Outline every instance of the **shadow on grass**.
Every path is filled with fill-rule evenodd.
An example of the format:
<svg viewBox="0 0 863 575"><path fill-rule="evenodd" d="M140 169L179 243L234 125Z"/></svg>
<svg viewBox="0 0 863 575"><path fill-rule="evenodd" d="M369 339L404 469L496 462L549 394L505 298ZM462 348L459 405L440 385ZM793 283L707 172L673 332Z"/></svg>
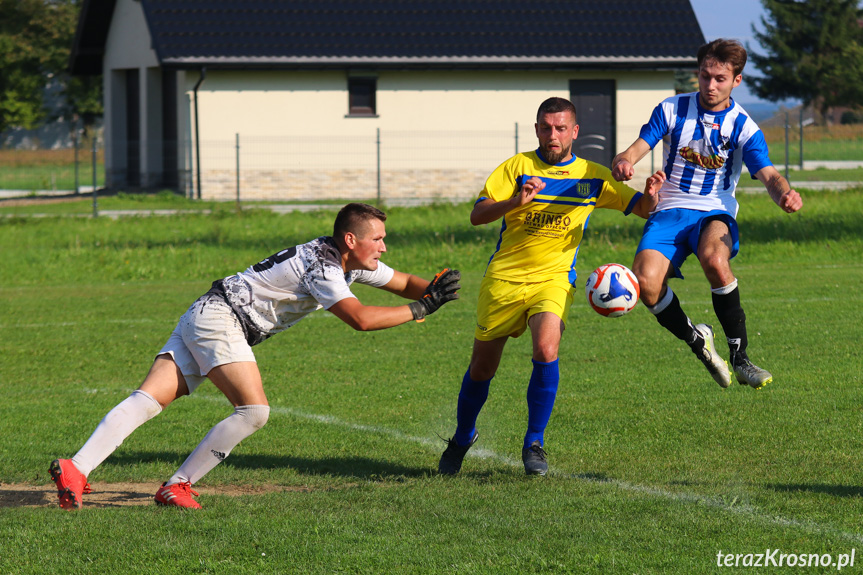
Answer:
<svg viewBox="0 0 863 575"><path fill-rule="evenodd" d="M411 467L380 459L374 459L360 456L328 457L317 459L289 456L238 455L229 457L226 462L236 467L256 469L267 469L283 467L291 468L302 474L313 475L333 475L347 478L372 480L391 479L402 477L421 477L429 474L432 469L424 467Z"/></svg>
<svg viewBox="0 0 863 575"><path fill-rule="evenodd" d="M358 456L336 457L327 457L316 459L291 456L254 455L232 454L221 464L242 469L266 469L291 468L302 474L311 475L331 475L355 479L373 480L394 479L401 477L419 477L429 475L432 471L431 467L410 467L389 461ZM104 464L122 466L160 462L174 463L178 467L185 459L186 455L174 452L129 452L122 454L115 454Z"/></svg>
<svg viewBox="0 0 863 575"><path fill-rule="evenodd" d="M820 484L768 484L767 487L776 491L789 493L800 492L806 492L820 494L825 494L837 497L863 497L863 486L842 485Z"/></svg>

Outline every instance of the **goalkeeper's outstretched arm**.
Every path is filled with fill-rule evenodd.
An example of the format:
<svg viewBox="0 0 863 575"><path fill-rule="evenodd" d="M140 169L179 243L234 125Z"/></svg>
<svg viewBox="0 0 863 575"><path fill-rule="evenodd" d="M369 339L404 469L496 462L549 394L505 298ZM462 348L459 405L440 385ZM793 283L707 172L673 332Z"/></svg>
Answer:
<svg viewBox="0 0 863 575"><path fill-rule="evenodd" d="M370 331L390 328L414 320L421 320L427 315L433 313L444 304L458 298L460 273L456 270L444 269L435 276L431 282L412 275L396 272L393 278L383 289L410 299L417 299L408 305L396 306L366 306L353 297L345 298L332 306L327 310L358 331Z"/></svg>

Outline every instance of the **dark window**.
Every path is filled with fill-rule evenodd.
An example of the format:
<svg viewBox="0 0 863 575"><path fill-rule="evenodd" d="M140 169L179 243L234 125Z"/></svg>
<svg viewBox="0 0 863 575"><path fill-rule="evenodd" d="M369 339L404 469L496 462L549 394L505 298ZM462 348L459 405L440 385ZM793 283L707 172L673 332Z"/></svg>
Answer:
<svg viewBox="0 0 863 575"><path fill-rule="evenodd" d="M374 116L376 113L376 78L372 77L348 77L349 104L349 116Z"/></svg>

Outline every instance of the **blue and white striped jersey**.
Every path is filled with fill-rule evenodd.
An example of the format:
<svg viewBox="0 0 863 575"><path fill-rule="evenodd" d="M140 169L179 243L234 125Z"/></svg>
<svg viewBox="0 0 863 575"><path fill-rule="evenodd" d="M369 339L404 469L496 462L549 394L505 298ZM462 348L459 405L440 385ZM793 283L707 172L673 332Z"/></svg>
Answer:
<svg viewBox="0 0 863 575"><path fill-rule="evenodd" d="M731 106L720 112L708 112L699 105L697 92L673 96L660 103L654 110L648 123L642 127L640 135L652 148L662 139L663 143L662 168L668 178L660 190L657 211L675 208L686 208L702 211L723 210L736 218L738 207L735 192L744 162L752 176L764 167L772 165L763 133L741 106L732 100Z"/></svg>

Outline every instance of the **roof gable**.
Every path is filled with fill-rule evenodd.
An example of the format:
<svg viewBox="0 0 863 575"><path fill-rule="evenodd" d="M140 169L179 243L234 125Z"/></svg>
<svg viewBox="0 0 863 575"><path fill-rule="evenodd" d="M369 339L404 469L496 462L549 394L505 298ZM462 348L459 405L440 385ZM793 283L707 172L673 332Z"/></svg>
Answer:
<svg viewBox="0 0 863 575"><path fill-rule="evenodd" d="M693 65L695 53L704 40L689 0L573 0L549 5L507 0L364 0L361 4L353 0L251 0L240 2L202 0L141 0L157 56L164 67L339 67L354 66L443 67L612 66L645 67ZM86 0L86 6L109 0ZM90 16L82 9L82 21Z"/></svg>

